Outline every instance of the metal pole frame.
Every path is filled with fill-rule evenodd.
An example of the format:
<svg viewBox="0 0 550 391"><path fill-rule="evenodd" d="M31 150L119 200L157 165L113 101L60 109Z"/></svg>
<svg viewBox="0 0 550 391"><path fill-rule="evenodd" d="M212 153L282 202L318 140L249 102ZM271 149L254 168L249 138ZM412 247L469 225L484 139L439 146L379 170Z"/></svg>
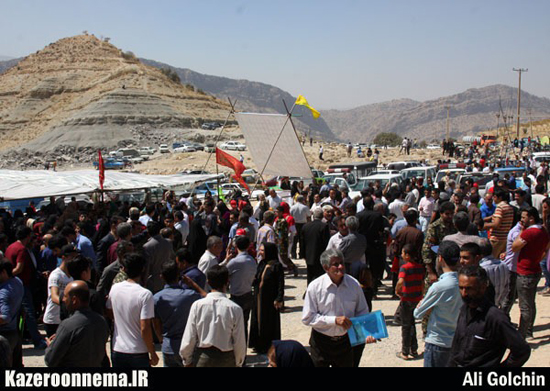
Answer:
<svg viewBox="0 0 550 391"><path fill-rule="evenodd" d="M207 166L211 159L213 153L215 153L217 149L217 146L228 122L230 117L235 113L235 107L237 100L233 103L229 97L228 100L231 107L230 111L227 116L215 142L214 145L215 146L214 151L210 152L209 156L203 168L203 172L205 170ZM191 197L197 186L197 184L196 183L190 193ZM219 176L217 179L218 185L218 196L219 194L220 180ZM219 175L218 172L218 165L216 162L216 174Z"/></svg>

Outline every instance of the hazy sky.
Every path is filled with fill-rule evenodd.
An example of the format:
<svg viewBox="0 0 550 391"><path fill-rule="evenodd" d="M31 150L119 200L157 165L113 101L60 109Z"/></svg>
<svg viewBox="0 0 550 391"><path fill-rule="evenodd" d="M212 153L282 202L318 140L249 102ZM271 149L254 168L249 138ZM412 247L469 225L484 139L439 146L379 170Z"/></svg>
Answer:
<svg viewBox="0 0 550 391"><path fill-rule="evenodd" d="M522 89L539 96L550 97L550 0L342 0L336 1L314 0L235 0L155 0L80 0L0 0L0 55L15 57L26 56L61 38L80 34L85 30L99 37L110 37L113 44L138 56L207 74L262 82L276 86L294 95L302 94L318 109L349 108L396 99L407 98L424 101L494 84L517 86L518 76L511 68L529 68L522 78Z"/></svg>

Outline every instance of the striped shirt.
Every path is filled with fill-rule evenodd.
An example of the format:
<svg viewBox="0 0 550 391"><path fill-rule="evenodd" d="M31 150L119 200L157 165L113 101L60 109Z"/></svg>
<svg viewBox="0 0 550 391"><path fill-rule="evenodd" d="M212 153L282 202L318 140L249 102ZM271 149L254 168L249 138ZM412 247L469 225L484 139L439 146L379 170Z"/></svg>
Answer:
<svg viewBox="0 0 550 391"><path fill-rule="evenodd" d="M500 218L500 223L499 227L492 230L491 236L495 236L497 239L505 241L507 238L508 234L511 229L513 225L514 219L514 211L512 207L504 201L497 205L497 207L493 216L495 218Z"/></svg>
<svg viewBox="0 0 550 391"><path fill-rule="evenodd" d="M423 266L414 262L408 262L400 268L399 279L403 279L402 298L400 300L410 302L420 302L423 296L423 283L425 274L425 270Z"/></svg>

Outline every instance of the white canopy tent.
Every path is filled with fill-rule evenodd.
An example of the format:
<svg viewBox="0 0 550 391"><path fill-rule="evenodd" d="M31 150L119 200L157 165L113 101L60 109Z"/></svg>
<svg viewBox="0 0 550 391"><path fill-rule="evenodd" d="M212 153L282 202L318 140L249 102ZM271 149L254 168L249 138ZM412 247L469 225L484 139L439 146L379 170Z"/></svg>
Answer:
<svg viewBox="0 0 550 391"><path fill-rule="evenodd" d="M89 194L100 190L98 170L68 171L58 172L41 170L27 171L0 170L0 198L6 201L24 199L55 196L62 196L78 194ZM118 192L134 190L157 188L176 190L190 190L196 185L216 179L219 175L148 175L107 170L105 173L104 192Z"/></svg>

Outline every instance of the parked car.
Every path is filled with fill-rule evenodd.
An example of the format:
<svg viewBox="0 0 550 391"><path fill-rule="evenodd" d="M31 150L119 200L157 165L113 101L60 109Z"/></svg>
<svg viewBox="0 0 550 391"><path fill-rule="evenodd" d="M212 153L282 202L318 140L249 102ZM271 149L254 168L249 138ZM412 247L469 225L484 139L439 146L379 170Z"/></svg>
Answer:
<svg viewBox="0 0 550 391"><path fill-rule="evenodd" d="M214 152L215 152L216 146L216 145L212 143L207 143L204 149L204 151L209 153Z"/></svg>
<svg viewBox="0 0 550 391"><path fill-rule="evenodd" d="M392 185L395 184L400 185L403 181L403 177L399 174L382 174L379 173L365 177L359 178L359 179L356 185L352 187L352 190L358 192L367 188L369 183L374 183L379 182L382 189L386 186L388 182Z"/></svg>
<svg viewBox="0 0 550 391"><path fill-rule="evenodd" d="M431 177L434 181L436 177L436 166L430 166L428 167L417 167L407 168L401 171L400 173L403 179L409 179L414 177L416 178L423 177L426 181L428 177Z"/></svg>
<svg viewBox="0 0 550 391"><path fill-rule="evenodd" d="M169 148L167 144L160 144L159 147L159 152L162 153L170 153L170 152Z"/></svg>
<svg viewBox="0 0 550 391"><path fill-rule="evenodd" d="M228 141L226 142L221 144L220 148L225 150L229 150L242 151L246 150L246 146L243 144L236 141Z"/></svg>
<svg viewBox="0 0 550 391"><path fill-rule="evenodd" d="M466 173L466 169L456 168L454 169L442 169L438 171L436 176L434 180L434 184L437 188L439 182L446 176L447 176L452 180L457 181L460 175Z"/></svg>
<svg viewBox="0 0 550 391"><path fill-rule="evenodd" d="M154 149L156 148L148 147L141 147L138 151L142 156L145 155L149 155L149 156L154 154L156 150Z"/></svg>
<svg viewBox="0 0 550 391"><path fill-rule="evenodd" d="M197 151L203 151L205 150L205 146L202 144L194 142L187 142L183 144L186 145L187 145L193 148Z"/></svg>
<svg viewBox="0 0 550 391"><path fill-rule="evenodd" d="M257 182L260 178L259 174L256 170L252 169L248 169L244 170L241 176L246 183L253 184Z"/></svg>
<svg viewBox="0 0 550 391"><path fill-rule="evenodd" d="M223 125L217 122L212 122L210 123L204 123L201 127L202 129L209 130L214 130L222 126Z"/></svg>
<svg viewBox="0 0 550 391"><path fill-rule="evenodd" d="M489 173L470 173L466 172L458 176L456 183L457 183L457 188L460 188L460 186L464 185L467 179L472 179L474 183L478 185L478 191L481 197L485 197L484 196L487 190L487 185L493 186L493 175Z"/></svg>
<svg viewBox="0 0 550 391"><path fill-rule="evenodd" d="M196 152L196 149L189 145L184 145L180 147L173 149L174 153L185 153Z"/></svg>
<svg viewBox="0 0 550 391"><path fill-rule="evenodd" d="M441 146L437 144L429 144L428 146L427 144L427 149L432 150L442 149L441 148Z"/></svg>
<svg viewBox="0 0 550 391"><path fill-rule="evenodd" d="M407 168L416 167L420 166L420 162L410 161L403 161L399 162L393 162L388 164L386 168L386 169L391 170L401 171Z"/></svg>
<svg viewBox="0 0 550 391"><path fill-rule="evenodd" d="M109 157L109 158L104 159L104 165L105 169L122 169L125 167L125 163L123 161L113 158ZM95 169L99 169L99 162L93 162Z"/></svg>

